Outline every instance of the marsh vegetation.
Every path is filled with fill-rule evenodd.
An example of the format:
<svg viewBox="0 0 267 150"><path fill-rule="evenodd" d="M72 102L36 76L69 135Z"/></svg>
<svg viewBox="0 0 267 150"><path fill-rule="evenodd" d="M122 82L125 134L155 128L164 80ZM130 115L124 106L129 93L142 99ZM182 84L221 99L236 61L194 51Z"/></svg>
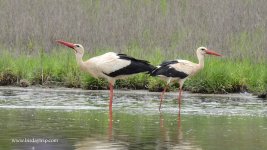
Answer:
<svg viewBox="0 0 267 150"><path fill-rule="evenodd" d="M107 89L107 82L95 79L82 72L77 68L73 53L69 50L56 45L55 40L61 39L82 44L87 49L85 59L110 51L131 55L138 58L145 59L156 65L163 61L180 58L196 61L195 51L198 46L205 46L215 50L225 56L221 59L209 57L206 58L205 67L201 73L185 83L185 89L195 92L212 93L221 93L247 91L258 93L267 93L267 34L266 27L267 13L266 9L267 3L263 0L234 0L216 1L202 0L197 1L191 0L176 0L170 1L164 0L156 1L150 0L138 1L121 0L117 1L57 0L0 0L0 85L20 85L23 81L31 85L56 85L70 87L81 87L87 89ZM145 89L152 91L160 91L164 83L158 79L141 73L126 80L117 81L116 88ZM174 84L173 89L178 85Z"/></svg>

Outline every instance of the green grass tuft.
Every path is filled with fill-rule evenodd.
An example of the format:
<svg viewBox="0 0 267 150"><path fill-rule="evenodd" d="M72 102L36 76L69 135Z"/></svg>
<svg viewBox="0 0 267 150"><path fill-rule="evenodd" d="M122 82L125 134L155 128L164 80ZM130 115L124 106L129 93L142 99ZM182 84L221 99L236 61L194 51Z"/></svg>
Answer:
<svg viewBox="0 0 267 150"><path fill-rule="evenodd" d="M59 49L56 49L49 53L42 51L35 55L22 54L18 55L11 55L11 53L7 51L2 51L0 58L0 85L18 85L21 80L29 82L32 85L59 85L67 87L81 88L95 90L109 89L108 81L101 79L96 79L86 73L80 71L75 61L75 57L72 52ZM261 94L267 92L267 62L261 61L256 63L251 61L249 58L244 58L240 60L235 60L227 58L215 57L206 57L204 69L195 76L185 82L184 89L189 91L203 93L221 93L244 92L246 91ZM115 85L115 88L120 89L147 89L150 91L162 91L166 84L166 82L157 77L151 77L147 74L138 74L123 80L118 80ZM155 66L165 59L163 51L158 48L155 49L154 55L140 56L142 50L137 46L133 46L128 49L130 55L139 58L149 60ZM177 83L170 86L167 90L173 90L179 88ZM194 57L185 55L186 59L195 61ZM99 54L105 53L108 49L98 51ZM90 56L86 55L87 59Z"/></svg>

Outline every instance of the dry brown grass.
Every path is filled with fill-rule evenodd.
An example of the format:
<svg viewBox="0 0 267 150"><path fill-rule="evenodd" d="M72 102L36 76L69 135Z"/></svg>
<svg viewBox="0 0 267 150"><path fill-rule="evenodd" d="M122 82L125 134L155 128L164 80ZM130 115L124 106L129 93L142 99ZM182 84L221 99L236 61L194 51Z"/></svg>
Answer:
<svg viewBox="0 0 267 150"><path fill-rule="evenodd" d="M56 46L55 39L62 39L82 43L91 53L98 49L108 48L118 52L123 51L132 46L142 49L141 53L149 53L156 48L167 50L162 53L168 58L176 57L182 52L194 53L194 50L199 46L203 45L217 50L227 56L238 57L250 57L264 60L267 56L267 37L266 32L267 9L267 4L265 0L162 0L0 0L0 44L4 47L18 51L24 51L31 53L42 48L49 51Z"/></svg>

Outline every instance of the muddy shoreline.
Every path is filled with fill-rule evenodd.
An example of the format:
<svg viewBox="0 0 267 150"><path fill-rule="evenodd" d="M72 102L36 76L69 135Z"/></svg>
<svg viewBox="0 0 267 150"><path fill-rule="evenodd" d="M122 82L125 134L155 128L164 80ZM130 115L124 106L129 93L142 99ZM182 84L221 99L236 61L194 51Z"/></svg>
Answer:
<svg viewBox="0 0 267 150"><path fill-rule="evenodd" d="M0 86L0 90L5 90L24 91L31 91L38 92L36 91L45 92L58 92L77 93L103 93L108 94L109 92L109 90L88 90L80 88L76 88L56 87L46 87L34 86L26 87L6 86ZM251 99L258 98L258 96L251 93L243 92L245 93L238 93L218 94L209 94L197 93L193 93L189 91L184 91L183 94L184 97L196 96L201 97L227 97L231 98L240 97L247 99L247 98ZM147 90L131 90L118 89L114 90L115 95L116 94L133 94L133 92L137 95L158 95L158 96L162 93L160 92L151 92ZM171 91L170 92L166 92L166 95L169 96L177 96L178 94L177 92Z"/></svg>

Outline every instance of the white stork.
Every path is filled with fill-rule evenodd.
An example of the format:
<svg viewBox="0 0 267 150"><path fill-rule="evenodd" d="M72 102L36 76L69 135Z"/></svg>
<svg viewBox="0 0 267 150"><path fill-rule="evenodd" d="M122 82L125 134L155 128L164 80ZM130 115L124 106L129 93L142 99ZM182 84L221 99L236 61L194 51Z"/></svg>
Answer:
<svg viewBox="0 0 267 150"><path fill-rule="evenodd" d="M81 70L87 72L96 78L104 78L108 80L110 89L110 99L109 106L110 114L112 114L113 89L115 82L117 79L121 79L131 75L139 73L144 72L150 73L155 67L151 65L148 61L144 60L135 59L135 58L128 56L124 54L118 54L113 52L109 52L99 56L94 57L86 61L83 61L84 50L83 46L79 44L75 44L63 41L64 40L57 40L57 42L66 46L74 50L74 52L76 56L76 60Z"/></svg>
<svg viewBox="0 0 267 150"><path fill-rule="evenodd" d="M198 64L191 62L187 60L179 60L165 61L154 69L151 73L151 76L158 76L160 77L167 82L167 83L161 95L159 109L160 112L163 97L169 84L173 81L178 80L179 84L179 97L178 95L179 111L181 107L181 98L182 88L183 84L187 78L192 76L204 68L204 55L206 54L218 56L222 56L221 55L215 52L204 47L199 47L196 51L197 57L199 62Z"/></svg>

